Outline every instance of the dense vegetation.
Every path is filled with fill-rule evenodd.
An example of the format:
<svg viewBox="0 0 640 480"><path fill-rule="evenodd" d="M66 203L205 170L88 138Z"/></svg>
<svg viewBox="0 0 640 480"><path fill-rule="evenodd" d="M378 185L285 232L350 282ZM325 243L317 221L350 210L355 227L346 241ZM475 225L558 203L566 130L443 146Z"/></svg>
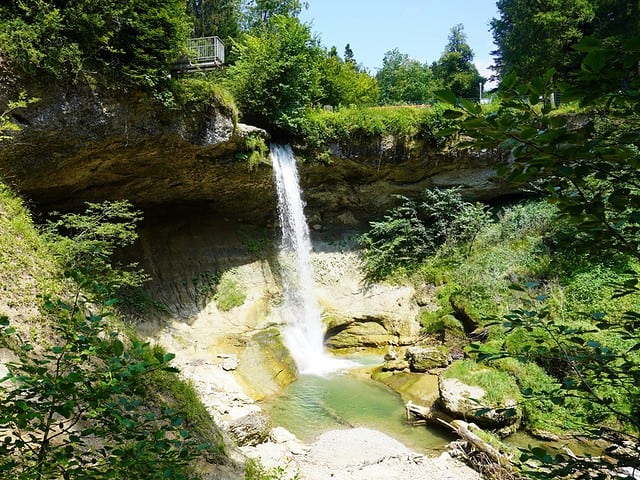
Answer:
<svg viewBox="0 0 640 480"><path fill-rule="evenodd" d="M507 149L514 160L502 173L514 181L530 182L531 193L550 202L525 204L496 210L496 218L489 222L478 208L474 217L479 229L471 240L455 236L435 247L424 232L436 226L434 220L421 213L422 204L405 201L362 237L370 273L375 276L408 273L416 283L437 283L442 309L423 318L425 330L436 337L451 329L476 340L464 348L467 355L513 375L521 389L528 428L535 432L578 433L609 442L611 456L594 459L549 454L539 447L523 451L524 469L529 477L609 478L617 463L630 468L616 474L631 479L639 460L640 339L638 335L638 270L640 259L640 189L638 146L640 105L638 101L640 46L637 25L623 36L584 37L571 46L581 64L569 74L551 69L523 83L515 71L503 76L497 104L490 112L449 92L438 92L439 98L455 107L444 116L461 119L456 129L467 138L466 145L475 148ZM473 210L459 208L460 200L452 196L443 210L458 213L438 229L445 234ZM577 112L557 114L550 99L552 93L577 102ZM471 317L482 330L467 331ZM502 8L520 3L504 1ZM624 10L612 10L612 15L621 15Z"/></svg>
<svg viewBox="0 0 640 480"><path fill-rule="evenodd" d="M122 286L137 286L145 277L134 269L119 266L110 261L115 247L128 244L136 238L134 228L139 215L125 202L91 204L85 213L61 215L52 221L44 234L36 231L25 207L3 184L0 188L0 278L6 287L2 299L3 311L10 315L0 315L0 349L12 353L0 380L3 385L0 415L0 429L10 432L0 444L0 472L3 478L28 479L128 478L132 475L142 478L186 479L194 476L194 461L203 455L213 460L224 453L224 445L221 435L191 385L178 378L170 364L174 356L139 340L118 318L114 309Z"/></svg>

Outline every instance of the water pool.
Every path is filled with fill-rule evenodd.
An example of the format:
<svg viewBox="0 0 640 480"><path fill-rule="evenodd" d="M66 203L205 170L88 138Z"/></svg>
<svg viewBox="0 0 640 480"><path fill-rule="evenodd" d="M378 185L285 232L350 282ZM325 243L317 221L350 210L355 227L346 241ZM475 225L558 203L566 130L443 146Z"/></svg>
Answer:
<svg viewBox="0 0 640 480"><path fill-rule="evenodd" d="M423 453L443 450L446 444L454 438L444 431L420 426L411 426L406 420L405 408L400 396L387 387L376 382L347 372L337 372L324 377L305 375L299 377L297 381L288 386L281 395L265 400L261 405L271 417L274 424L283 426L305 442L311 442L324 431L341 428L364 427L379 430L415 450Z"/></svg>

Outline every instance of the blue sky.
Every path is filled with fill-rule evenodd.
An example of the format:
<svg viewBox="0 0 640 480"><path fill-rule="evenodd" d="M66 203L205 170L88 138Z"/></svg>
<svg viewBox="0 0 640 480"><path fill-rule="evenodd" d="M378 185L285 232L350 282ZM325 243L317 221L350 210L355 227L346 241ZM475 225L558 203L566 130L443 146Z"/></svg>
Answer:
<svg viewBox="0 0 640 480"><path fill-rule="evenodd" d="M490 20L498 15L495 0L308 0L309 8L301 13L301 19L311 24L313 33L320 37L322 44L328 48L335 45L342 56L345 45L349 43L357 60L373 74L381 67L385 52L396 48L423 63L437 60L445 47L451 27L462 22L470 45L475 53L475 62L481 74L488 76L487 68L492 62L491 52L495 47L489 27Z"/></svg>

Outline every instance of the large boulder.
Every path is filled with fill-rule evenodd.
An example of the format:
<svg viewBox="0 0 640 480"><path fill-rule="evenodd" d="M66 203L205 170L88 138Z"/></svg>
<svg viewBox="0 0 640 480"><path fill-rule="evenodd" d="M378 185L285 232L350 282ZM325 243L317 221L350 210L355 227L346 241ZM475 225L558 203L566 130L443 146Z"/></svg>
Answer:
<svg viewBox="0 0 640 480"><path fill-rule="evenodd" d="M440 346L417 346L409 347L406 352L405 357L409 364L411 371L424 373L436 368L442 368L448 366L451 360L448 348L442 345Z"/></svg>
<svg viewBox="0 0 640 480"><path fill-rule="evenodd" d="M519 405L517 396L518 388L513 379L509 380L514 383L509 386L509 393L504 393L503 398L496 399L495 395L489 396L483 387L466 383L465 378L457 378L441 374L438 381L439 393L439 405L452 417L467 420L489 429L498 430L510 427L517 428L522 418L522 411ZM489 368L483 367L473 372L473 375L498 375L510 379L508 375Z"/></svg>
<svg viewBox="0 0 640 480"><path fill-rule="evenodd" d="M228 424L226 430L238 446L252 446L262 443L268 439L272 428L270 417L261 411L256 411L232 421Z"/></svg>
<svg viewBox="0 0 640 480"><path fill-rule="evenodd" d="M356 252L334 251L326 251L326 247L317 243L314 247L320 250L313 258L315 274L314 280L319 292L319 302L324 314L324 320L326 327L326 345L332 348L385 347L389 345L408 345L414 343L420 331L420 326L418 321L419 309L415 301L413 287L405 285L371 284L364 278L360 258Z"/></svg>

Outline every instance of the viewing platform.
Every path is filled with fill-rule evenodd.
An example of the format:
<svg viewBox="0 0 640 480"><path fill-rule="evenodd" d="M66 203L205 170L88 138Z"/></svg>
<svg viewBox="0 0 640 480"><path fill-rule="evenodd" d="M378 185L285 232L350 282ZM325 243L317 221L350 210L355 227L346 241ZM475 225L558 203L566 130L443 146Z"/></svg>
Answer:
<svg viewBox="0 0 640 480"><path fill-rule="evenodd" d="M187 48L189 52L189 56L180 60L175 66L176 70L188 72L193 71L206 71L221 67L225 62L225 46L222 40L216 36L193 38L188 39Z"/></svg>

